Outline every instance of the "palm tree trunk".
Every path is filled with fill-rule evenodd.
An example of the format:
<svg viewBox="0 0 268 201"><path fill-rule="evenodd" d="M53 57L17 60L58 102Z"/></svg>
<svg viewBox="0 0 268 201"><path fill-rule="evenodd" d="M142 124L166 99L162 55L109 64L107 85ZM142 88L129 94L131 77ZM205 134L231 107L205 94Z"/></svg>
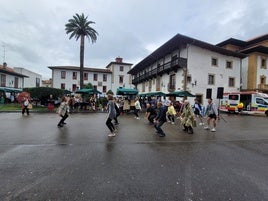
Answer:
<svg viewBox="0 0 268 201"><path fill-rule="evenodd" d="M83 35L81 35L80 46L80 88L81 90L84 86L84 42L85 36Z"/></svg>

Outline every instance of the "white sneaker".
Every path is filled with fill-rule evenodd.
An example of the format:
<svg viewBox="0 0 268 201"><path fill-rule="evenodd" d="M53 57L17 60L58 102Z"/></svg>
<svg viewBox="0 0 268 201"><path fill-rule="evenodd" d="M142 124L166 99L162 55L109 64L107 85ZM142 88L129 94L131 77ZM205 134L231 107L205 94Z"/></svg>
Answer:
<svg viewBox="0 0 268 201"><path fill-rule="evenodd" d="M209 130L209 127L207 126L204 127L205 130Z"/></svg>
<svg viewBox="0 0 268 201"><path fill-rule="evenodd" d="M211 132L216 132L216 130L217 129L213 128L212 127Z"/></svg>
<svg viewBox="0 0 268 201"><path fill-rule="evenodd" d="M140 119L138 116L136 119Z"/></svg>
<svg viewBox="0 0 268 201"><path fill-rule="evenodd" d="M174 125L176 123L172 122L170 123Z"/></svg>
<svg viewBox="0 0 268 201"><path fill-rule="evenodd" d="M108 137L115 137L117 135L115 133L112 133L108 134Z"/></svg>
<svg viewBox="0 0 268 201"><path fill-rule="evenodd" d="M199 126L202 126L203 124L204 123L199 123Z"/></svg>

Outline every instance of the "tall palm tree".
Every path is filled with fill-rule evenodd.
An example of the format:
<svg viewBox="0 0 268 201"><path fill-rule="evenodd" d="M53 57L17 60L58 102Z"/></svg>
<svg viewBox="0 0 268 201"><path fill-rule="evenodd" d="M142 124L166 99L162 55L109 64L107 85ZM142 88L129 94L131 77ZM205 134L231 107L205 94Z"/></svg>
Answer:
<svg viewBox="0 0 268 201"><path fill-rule="evenodd" d="M89 25L94 24L96 23L92 21L88 21L88 16L85 17L83 13L81 15L77 14L74 15L72 19L69 19L67 24L65 24L65 28L67 36L69 33L70 35L69 39L73 38L74 36L77 41L80 37L80 88L83 88L84 84L84 58L84 49L85 37L89 39L92 43L96 42L98 33Z"/></svg>

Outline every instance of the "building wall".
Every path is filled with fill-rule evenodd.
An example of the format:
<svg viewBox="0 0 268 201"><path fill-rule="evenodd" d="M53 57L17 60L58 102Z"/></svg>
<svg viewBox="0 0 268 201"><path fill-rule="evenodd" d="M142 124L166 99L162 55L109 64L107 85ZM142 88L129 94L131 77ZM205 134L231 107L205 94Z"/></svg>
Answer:
<svg viewBox="0 0 268 201"><path fill-rule="evenodd" d="M250 90L254 90L256 88L257 76L257 54L254 53L254 54L249 55L248 60L248 81L247 85L248 85L247 89Z"/></svg>
<svg viewBox="0 0 268 201"><path fill-rule="evenodd" d="M268 57L264 57L267 55L264 56L262 55L258 55L257 58L257 73L256 84L259 89L259 84L261 84L261 78L262 76L266 77L266 83L263 84L267 85L268 77L268 72L267 68L268 70L267 61L268 63L267 58ZM263 58L265 58L266 58L266 67L264 68L260 65L262 65L261 63Z"/></svg>
<svg viewBox="0 0 268 201"><path fill-rule="evenodd" d="M15 67L14 66L14 71L21 74L22 74L27 76L29 76L24 78L24 87L39 87L43 84L41 83L42 81L42 75L39 74L28 70L23 68Z"/></svg>
<svg viewBox="0 0 268 201"><path fill-rule="evenodd" d="M73 85L75 85L80 88L80 73L79 71L64 69L54 69L52 70L53 78L53 87L56 88L61 88L61 84L64 83L65 85L65 89L72 91L73 91ZM91 83L94 87L94 85L97 86L97 90L101 91L102 93L103 89L103 86L107 86L107 92L110 88L111 84L111 75L112 74L108 73L90 72L84 71L84 73L88 73L88 80L84 80L84 84L87 85L85 84ZM62 79L61 76L61 72L64 71L66 72L66 76L65 79ZM96 81L95 82L93 78L95 73L96 74L98 75L98 80ZM103 74L106 74L107 76L107 82L103 81ZM73 72L76 72L77 74L77 79L73 79Z"/></svg>
<svg viewBox="0 0 268 201"><path fill-rule="evenodd" d="M224 87L224 91L228 92L235 91L239 90L240 84L240 68L241 62L240 58L229 56L223 55L204 49L192 45L184 48L180 50L177 50L170 54L159 60L158 63L162 64L171 61L171 57L176 54L180 57L187 58L187 76L186 75L184 69L180 68L177 72L170 72L169 74L165 74L160 77L160 91L167 93L169 92L168 87L169 80L171 75L175 73L176 81L175 86L175 90L181 90L185 89L194 94L198 94L203 98L202 103L206 97L206 92L207 88L212 88L212 98L216 99L218 87ZM141 93L145 93L149 92L149 85L150 81L146 81L144 85L143 83L138 84L137 88ZM212 86L208 84L208 75L212 73L215 77L215 82ZM231 77L235 79L235 83L233 87L229 87L229 78ZM218 62L218 66L212 66L211 62L212 58L217 58ZM232 69L226 69L226 61L232 61ZM152 91L156 91L156 82L154 81L155 77L152 81ZM146 68L151 69L156 68L157 64L156 63ZM191 77L191 80L187 80L187 77ZM186 82L186 87L183 86ZM145 84L145 91L143 88ZM146 72L146 69L142 70Z"/></svg>
<svg viewBox="0 0 268 201"><path fill-rule="evenodd" d="M242 62L242 70L241 74L243 75L241 75L242 81L242 89L244 90L248 89L248 65L249 61L248 57L247 57L243 59Z"/></svg>
<svg viewBox="0 0 268 201"><path fill-rule="evenodd" d="M5 75L6 79L5 86L2 87L10 87L14 88L15 86L15 78L17 77L18 79L18 87L16 88L24 88L23 83L23 78L19 77L12 75L7 74L3 73L0 73L0 83L2 82L1 77L2 77L1 74L4 75Z"/></svg>
<svg viewBox="0 0 268 201"><path fill-rule="evenodd" d="M240 58L229 56L224 55L204 49L194 46L190 46L188 50L188 65L187 67L188 71L188 75L191 75L192 82L187 82L187 90L191 91L194 94L203 94L205 98L207 88L212 88L212 98L215 99L217 95L217 87L224 87L224 91L228 92L235 91L239 90L240 86L240 68L241 62ZM215 81L214 85L208 85L208 75L211 74L215 76ZM229 87L229 78L235 78L235 83L233 87ZM212 58L216 58L218 61L218 65L214 67L211 63ZM232 62L232 69L226 68L226 62L228 61ZM196 86L194 84L196 80Z"/></svg>
<svg viewBox="0 0 268 201"><path fill-rule="evenodd" d="M131 65L126 65L123 63L121 64L113 64L108 68L113 72L112 75L111 84L111 88L110 88L116 95L116 91L118 87L132 88L134 87L131 82L132 82L131 77L131 75L127 74L130 69L131 69ZM123 81L121 84L119 81L119 77L122 76L123 76ZM120 71L120 66L123 66L123 71Z"/></svg>

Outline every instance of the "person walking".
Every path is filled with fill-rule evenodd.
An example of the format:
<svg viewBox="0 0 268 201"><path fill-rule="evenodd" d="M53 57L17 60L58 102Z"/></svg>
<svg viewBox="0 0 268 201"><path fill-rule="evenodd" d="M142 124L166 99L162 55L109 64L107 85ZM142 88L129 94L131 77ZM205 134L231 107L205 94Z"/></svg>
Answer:
<svg viewBox="0 0 268 201"><path fill-rule="evenodd" d="M153 124L154 122L154 120L157 115L156 111L155 110L150 103L147 103L146 106L146 112L144 118L147 118L150 124Z"/></svg>
<svg viewBox="0 0 268 201"><path fill-rule="evenodd" d="M29 109L30 101L28 96L26 96L23 98L22 110L22 114L23 116L26 110L27 115L29 115Z"/></svg>
<svg viewBox="0 0 268 201"><path fill-rule="evenodd" d="M159 102L157 103L158 113L154 121L155 125L154 126L157 131L156 131L160 138L161 137L165 137L166 135L162 129L163 128L161 128L163 124L167 121L166 116L167 110L167 106L163 105L162 102Z"/></svg>
<svg viewBox="0 0 268 201"><path fill-rule="evenodd" d="M198 117L200 121L199 125L201 126L204 126L202 115L201 112L202 114L202 108L198 100L195 98L194 101L195 101L194 106L194 113L197 119Z"/></svg>
<svg viewBox="0 0 268 201"><path fill-rule="evenodd" d="M113 96L110 94L108 94L107 99L108 101L107 106L108 116L106 122L106 124L111 133L107 136L109 137L113 137L116 136L115 132L115 128L112 122L112 121L116 116L115 104L113 100Z"/></svg>
<svg viewBox="0 0 268 201"><path fill-rule="evenodd" d="M175 119L176 111L174 107L172 102L166 104L169 104L167 112L168 122L171 122L171 124L175 124Z"/></svg>
<svg viewBox="0 0 268 201"><path fill-rule="evenodd" d="M136 119L140 119L139 116L138 112L142 109L141 108L140 102L138 97L136 97L135 100L135 105L134 103L135 108L134 113Z"/></svg>
<svg viewBox="0 0 268 201"><path fill-rule="evenodd" d="M184 128L183 130L187 132L189 133L187 134L193 134L193 126L194 126L196 122L194 114L188 100L185 100L184 103L184 107L182 112L181 117L182 118L181 123Z"/></svg>
<svg viewBox="0 0 268 201"><path fill-rule="evenodd" d="M205 130L209 130L210 128L210 121L212 121L213 127L211 128L211 132L216 132L216 123L218 116L218 111L214 103L211 101L214 101L210 98L209 100L208 98L208 104L206 108L205 114L207 115L207 124L204 128Z"/></svg>
<svg viewBox="0 0 268 201"><path fill-rule="evenodd" d="M58 114L61 118L62 119L58 122L57 126L59 127L63 127L65 125L63 124L67 124L64 122L68 117L69 116L68 113L69 109L68 100L66 96L63 96L61 99L61 103L59 107L57 112Z"/></svg>
<svg viewBox="0 0 268 201"><path fill-rule="evenodd" d="M116 112L116 115L114 119L115 125L119 125L118 118L120 115L120 108L119 110L120 105L119 101L115 98L114 99L114 104Z"/></svg>

